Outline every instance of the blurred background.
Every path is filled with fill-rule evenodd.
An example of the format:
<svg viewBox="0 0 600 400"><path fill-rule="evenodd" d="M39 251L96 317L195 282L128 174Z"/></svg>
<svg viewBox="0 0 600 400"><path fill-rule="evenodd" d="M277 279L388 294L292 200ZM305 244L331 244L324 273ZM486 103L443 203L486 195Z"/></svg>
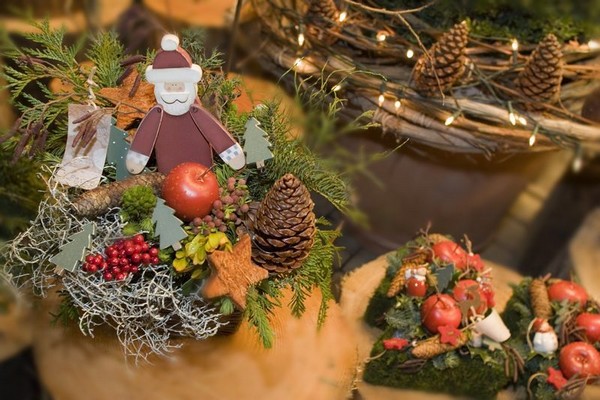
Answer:
<svg viewBox="0 0 600 400"><path fill-rule="evenodd" d="M581 169L573 172L573 152L563 151L502 157L465 156L426 147L413 142L399 146L395 138L383 135L378 126L325 138L315 136L315 130L307 121L312 111L294 89L294 85L280 80L281 71L269 70L258 60L263 42L260 31L247 24L254 17L247 7L240 8L238 30L233 30L237 1L230 0L4 0L0 6L0 28L14 43L31 46L23 34L33 29L27 21L47 19L52 27L65 26L67 40L73 43L98 30L114 30L129 54L145 54L148 49L156 49L164 32L179 32L188 28L202 28L205 32L205 52L210 55L214 50L224 53L228 73L240 77L243 90L236 102L241 111L247 111L262 101L279 98L291 117L300 119L293 134L303 137L307 143L347 171L352 180L356 205L367 216L368 224L348 220L316 198L317 207L336 224L344 226L344 236L339 243L344 249L335 273L338 279L350 270L396 247L430 224L432 229L459 237L465 232L485 258L527 275L538 275L550 272L559 276L566 276L578 261L572 254L573 246L584 246L577 251L594 251L586 247L600 229L600 162L597 156L587 160ZM22 306L17 294L0 280L0 399L49 399L38 381L26 326L22 321ZM449 25L469 9L500 24L516 13L526 19L531 13L559 22L565 17L583 21L580 30L569 30L562 24L564 36L575 38L584 31L594 36L598 32L599 2L553 2L519 1L472 1L440 1L433 19L445 14ZM24 159L13 165L11 150L4 147L0 149L0 240L8 240L24 228L38 208L40 182L35 177L37 165ZM19 113L10 102L7 90L0 90L0 133L6 134ZM588 118L600 121L600 90L588 98ZM417 1L379 1L381 5L411 7L424 3ZM596 259L591 255L580 262L579 268L590 268ZM342 131L343 121L335 119L328 132ZM15 62L1 53L0 64L15 67ZM33 97L43 95L40 88L32 87L27 89ZM61 83L47 81L46 86L51 89ZM576 242L584 235L588 242Z"/></svg>

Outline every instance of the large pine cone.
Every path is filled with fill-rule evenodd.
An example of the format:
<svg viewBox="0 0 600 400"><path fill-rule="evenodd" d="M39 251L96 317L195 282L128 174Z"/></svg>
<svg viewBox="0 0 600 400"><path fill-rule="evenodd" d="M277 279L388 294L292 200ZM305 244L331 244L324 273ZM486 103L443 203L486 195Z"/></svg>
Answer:
<svg viewBox="0 0 600 400"><path fill-rule="evenodd" d="M258 210L254 226L254 243L252 257L256 264L270 271L281 273L290 271L300 267L308 255L313 244L316 230L313 210L314 204L306 187L293 174L286 174L275 183L265 197Z"/></svg>
<svg viewBox="0 0 600 400"><path fill-rule="evenodd" d="M339 15L339 11L336 5L333 0L307 0L308 6L307 18L314 20L319 19L332 22L336 20Z"/></svg>
<svg viewBox="0 0 600 400"><path fill-rule="evenodd" d="M454 84L464 73L466 61L465 51L468 41L468 36L469 30L465 20L453 27L447 32L429 49L428 53L421 56L414 67L414 78L417 90L426 95L438 95L451 89Z"/></svg>
<svg viewBox="0 0 600 400"><path fill-rule="evenodd" d="M549 34L539 43L537 47L532 53L526 65L517 78L517 85L520 91L526 96L532 100L538 102L547 102L552 103L557 102L562 78L562 55L561 46L557 39L553 34Z"/></svg>

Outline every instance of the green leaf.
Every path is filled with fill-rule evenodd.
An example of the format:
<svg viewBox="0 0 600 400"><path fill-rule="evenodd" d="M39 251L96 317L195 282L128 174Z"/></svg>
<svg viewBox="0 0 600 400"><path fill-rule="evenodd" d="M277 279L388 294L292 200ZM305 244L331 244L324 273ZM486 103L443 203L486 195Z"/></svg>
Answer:
<svg viewBox="0 0 600 400"><path fill-rule="evenodd" d="M228 297L224 297L221 301L219 312L224 315L228 315L232 314L235 310L235 307L233 302Z"/></svg>
<svg viewBox="0 0 600 400"><path fill-rule="evenodd" d="M442 293L448 286L452 279L455 270L453 264L436 270L435 274L437 282L437 290Z"/></svg>

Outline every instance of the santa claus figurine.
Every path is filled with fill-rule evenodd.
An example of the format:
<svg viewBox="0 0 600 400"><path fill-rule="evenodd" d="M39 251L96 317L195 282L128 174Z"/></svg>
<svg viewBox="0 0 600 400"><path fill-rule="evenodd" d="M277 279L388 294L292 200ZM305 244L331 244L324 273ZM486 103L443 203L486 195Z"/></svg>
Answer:
<svg viewBox="0 0 600 400"><path fill-rule="evenodd" d="M126 166L130 173L137 174L143 171L154 149L158 171L166 174L176 166L184 162L196 162L209 167L213 164L213 149L223 161L236 170L245 167L245 157L241 147L215 117L202 107L197 95L197 84L203 75L199 65L193 64L188 53L180 47L178 37L168 33L162 38L161 45L152 65L147 67L145 74L147 81L155 85L154 93L158 104L149 110L139 127L126 157Z"/></svg>

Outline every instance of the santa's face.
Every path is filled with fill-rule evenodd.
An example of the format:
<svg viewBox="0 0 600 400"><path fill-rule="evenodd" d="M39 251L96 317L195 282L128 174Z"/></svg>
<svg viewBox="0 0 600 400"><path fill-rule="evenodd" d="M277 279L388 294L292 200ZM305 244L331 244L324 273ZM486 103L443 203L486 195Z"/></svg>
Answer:
<svg viewBox="0 0 600 400"><path fill-rule="evenodd" d="M154 91L157 102L162 105L165 112L171 115L178 116L187 113L197 97L197 84L190 82L157 82L155 85Z"/></svg>

